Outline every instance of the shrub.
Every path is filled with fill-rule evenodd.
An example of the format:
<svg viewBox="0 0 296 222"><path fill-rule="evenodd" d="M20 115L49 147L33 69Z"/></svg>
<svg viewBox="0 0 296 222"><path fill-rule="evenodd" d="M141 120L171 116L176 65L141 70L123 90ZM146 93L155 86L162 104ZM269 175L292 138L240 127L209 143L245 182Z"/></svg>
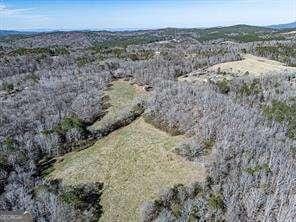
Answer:
<svg viewBox="0 0 296 222"><path fill-rule="evenodd" d="M212 138L210 138L203 141L204 150L205 149L207 154L208 154L214 145L215 144L215 140Z"/></svg>
<svg viewBox="0 0 296 222"><path fill-rule="evenodd" d="M56 134L60 137L61 141L61 142L65 142L69 143L83 139L88 135L90 134L90 133L87 128L86 124L76 117L71 116L67 116L59 122L59 124L55 127L53 129L47 130L42 131L42 135L49 137L49 135ZM63 150L66 147L62 146Z"/></svg>
<svg viewBox="0 0 296 222"><path fill-rule="evenodd" d="M34 83L38 83L40 79L39 76L38 76L34 73L30 74L29 74L27 78L33 82Z"/></svg>
<svg viewBox="0 0 296 222"><path fill-rule="evenodd" d="M182 212L182 205L179 203L176 202L171 204L171 208L172 214L176 217L180 217Z"/></svg>
<svg viewBox="0 0 296 222"><path fill-rule="evenodd" d="M153 51L143 50L145 51L141 51L133 53L129 53L128 56L132 61L145 60L147 60L153 58L154 55Z"/></svg>
<svg viewBox="0 0 296 222"><path fill-rule="evenodd" d="M88 211L94 213L93 217L91 221L96 221L100 218L102 211L102 207L100 204L100 200L102 192L103 187L102 183L95 182L97 183L89 183L63 187L59 194L59 198L62 202L72 206L77 210L79 210L82 214Z"/></svg>
<svg viewBox="0 0 296 222"><path fill-rule="evenodd" d="M56 132L64 134L65 133L73 129L76 129L81 132L84 132L86 129L84 125L78 118L74 117L65 117L59 124L55 129Z"/></svg>
<svg viewBox="0 0 296 222"><path fill-rule="evenodd" d="M223 210L224 208L224 203L222 198L220 194L216 193L212 193L209 198L208 201L209 206L214 209L219 210Z"/></svg>
<svg viewBox="0 0 296 222"><path fill-rule="evenodd" d="M230 90L230 81L225 78L224 79L217 82L216 85L217 85L220 92L224 94L227 94Z"/></svg>
<svg viewBox="0 0 296 222"><path fill-rule="evenodd" d="M0 169L5 169L6 168L8 164L7 160L5 156L1 154L0 157Z"/></svg>
<svg viewBox="0 0 296 222"><path fill-rule="evenodd" d="M259 94L262 90L260 85L259 82L255 81L249 84L247 83L244 83L242 87L238 90L239 95L244 96L249 96Z"/></svg>
<svg viewBox="0 0 296 222"><path fill-rule="evenodd" d="M189 160L193 160L201 156L209 154L211 150L215 143L215 140L210 138L205 140L201 143L198 143L198 139L196 138L190 138L180 143L174 150L176 153L180 155L189 159Z"/></svg>
<svg viewBox="0 0 296 222"><path fill-rule="evenodd" d="M14 91L14 85L15 84L11 83L4 82L2 85L2 90L7 91L5 92L10 93Z"/></svg>
<svg viewBox="0 0 296 222"><path fill-rule="evenodd" d="M86 57L80 57L76 59L76 62L79 67L85 66L86 65L92 62L92 60L90 58Z"/></svg>
<svg viewBox="0 0 296 222"><path fill-rule="evenodd" d="M291 105L290 106L287 102L277 101L273 100L275 101L272 101L271 105L267 105L263 107L263 112L269 119L273 119L279 122L287 122L288 130L288 136L293 139L295 139L296 137L296 117L295 119L296 113L296 104L293 100Z"/></svg>
<svg viewBox="0 0 296 222"><path fill-rule="evenodd" d="M253 177L256 174L262 172L260 171L267 173L271 172L271 170L268 164L264 164L262 165L257 165L253 167L249 167L245 169L245 173L246 171L247 173L252 175Z"/></svg>
<svg viewBox="0 0 296 222"><path fill-rule="evenodd" d="M9 151L7 152L11 152L15 151L16 147L15 141L10 137L6 137L3 142L3 146L4 150Z"/></svg>

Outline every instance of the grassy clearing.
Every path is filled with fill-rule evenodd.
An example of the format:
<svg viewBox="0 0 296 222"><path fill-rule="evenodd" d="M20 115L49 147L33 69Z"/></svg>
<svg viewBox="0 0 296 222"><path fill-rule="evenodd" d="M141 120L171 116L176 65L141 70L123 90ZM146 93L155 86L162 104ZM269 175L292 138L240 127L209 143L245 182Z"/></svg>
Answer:
<svg viewBox="0 0 296 222"><path fill-rule="evenodd" d="M199 75L200 70L195 71L191 73L185 77L183 76L179 77L179 80L188 82L201 84L208 82L210 78L217 75L211 75L212 71L213 72L219 75L222 79L222 90L224 93L228 90L227 87L226 81L231 81L234 77L239 76L247 75L257 77L264 75L275 74L281 74L285 72L288 73L296 73L296 67L287 66L280 62L248 54L243 56L243 60L221 63L212 66L206 69L206 73L210 75Z"/></svg>
<svg viewBox="0 0 296 222"><path fill-rule="evenodd" d="M278 72L279 73L285 71L291 72L295 72L296 68L294 67L288 67L286 66L282 63L264 58L251 55L244 55L244 59L240 61L228 62L215 65L207 69L210 71L216 71L220 70L220 72L224 72L234 74L239 74L243 75L247 72L251 75L255 76L269 74L274 72Z"/></svg>
<svg viewBox="0 0 296 222"><path fill-rule="evenodd" d="M58 163L54 166L55 170L50 177L58 178L62 178L66 184L72 184L93 181L100 181L104 183L104 189L101 202L103 209L102 221L138 221L138 208L143 201L156 198L158 193L162 188L169 187L180 183L185 184L202 179L205 175L205 171L199 168L191 162L185 161L179 156L171 152L177 142L181 141L183 137L173 137L164 132L157 129L140 118L128 126L120 129L112 133L98 142L91 148L64 156L64 161Z"/></svg>
<svg viewBox="0 0 296 222"><path fill-rule="evenodd" d="M140 93L139 89L134 84L134 86L129 83L129 82L121 80L117 80L119 81L115 81L107 92L106 94L108 95L110 100L109 99L110 106L107 111L108 111L101 121L96 122L92 127L96 129L100 128L103 124L112 121L110 120L114 120L117 115L121 110L129 105L135 97L139 95Z"/></svg>
<svg viewBox="0 0 296 222"><path fill-rule="evenodd" d="M61 178L66 185L78 184L85 182L104 182L104 188L100 203L103 207L103 214L100 221L139 221L139 207L142 202L157 198L159 191L164 188L173 186L176 184L186 184L200 180L204 178L206 174L204 168L196 166L191 162L185 160L172 152L177 143L182 140L182 136L172 136L154 127L143 120L143 118L139 118L129 125L120 129L115 131L97 142L91 148L77 152L70 153L64 156L62 161L58 161L54 166L54 170L50 175L51 178ZM103 121L107 121L115 117L122 108L125 107L140 93L137 88L124 81L117 81L107 93L110 97L110 107L107 114L95 127L99 128Z"/></svg>

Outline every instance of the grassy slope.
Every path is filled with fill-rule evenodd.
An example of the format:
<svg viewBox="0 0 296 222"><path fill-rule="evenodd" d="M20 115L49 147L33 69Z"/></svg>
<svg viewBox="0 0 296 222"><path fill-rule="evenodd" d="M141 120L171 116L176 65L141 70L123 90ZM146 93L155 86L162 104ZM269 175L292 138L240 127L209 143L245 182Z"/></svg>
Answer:
<svg viewBox="0 0 296 222"><path fill-rule="evenodd" d="M101 221L138 221L138 208L143 201L156 198L159 191L163 188L172 186L180 183L185 184L202 179L205 175L205 171L171 152L177 142L181 141L183 137L173 137L166 133L155 128L140 118L131 124L112 133L106 137L100 140L91 148L78 152L68 154L64 156L64 161L58 163L54 166L55 170L50 177L62 178L64 182L69 184L90 181L100 181L104 182L104 190L101 202L104 212ZM112 108L108 110L114 113L107 114L115 116L117 111L128 102L136 95L136 91L133 91L132 87L125 82L121 81L114 83L112 90L108 91L111 101ZM128 91L131 90L126 98L122 90Z"/></svg>
<svg viewBox="0 0 296 222"><path fill-rule="evenodd" d="M118 80L112 84L111 88L107 91L107 95L109 96L110 100L110 105L111 105L108 109L108 111L101 121L96 122L92 127L95 128L99 128L105 123L115 118L118 113L121 110L129 105L135 97L139 94L137 89L135 86L131 86L127 81Z"/></svg>

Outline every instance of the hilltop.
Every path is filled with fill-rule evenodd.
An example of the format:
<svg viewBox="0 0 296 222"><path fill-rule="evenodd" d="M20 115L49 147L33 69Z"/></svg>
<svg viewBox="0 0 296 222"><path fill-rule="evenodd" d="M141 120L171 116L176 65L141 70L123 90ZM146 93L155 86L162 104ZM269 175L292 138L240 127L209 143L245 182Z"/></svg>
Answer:
<svg viewBox="0 0 296 222"><path fill-rule="evenodd" d="M294 22L283 24L274 25L268 26L269 28L280 29L296 29L296 21Z"/></svg>

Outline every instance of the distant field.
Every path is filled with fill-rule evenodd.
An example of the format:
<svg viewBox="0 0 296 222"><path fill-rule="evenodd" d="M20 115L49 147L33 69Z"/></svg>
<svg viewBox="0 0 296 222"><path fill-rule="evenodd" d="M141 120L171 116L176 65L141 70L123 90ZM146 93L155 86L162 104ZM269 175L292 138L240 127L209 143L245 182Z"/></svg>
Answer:
<svg viewBox="0 0 296 222"><path fill-rule="evenodd" d="M216 73L220 67L222 73L223 72L234 74L244 74L248 71L250 75L255 75L255 76L268 74L273 73L279 73L285 71L290 72L288 71L292 71L296 72L296 67L290 67L286 66L282 63L264 58L251 55L244 55L244 59L240 61L228 62L215 65L207 69L210 71L215 71Z"/></svg>
<svg viewBox="0 0 296 222"><path fill-rule="evenodd" d="M61 178L67 184L71 184L94 181L100 181L104 183L104 189L101 202L103 209L103 215L100 221L139 221L139 207L144 201L156 198L160 190L167 187L171 187L176 184L188 184L203 179L206 174L205 169L197 166L192 162L187 161L172 152L174 146L184 138L181 136L172 136L162 131L157 129L140 118L127 126L115 131L99 141L92 147L82 151L68 154L63 157L63 161L58 163L54 166L55 170L50 176L54 178ZM112 88L108 93L111 99L110 103L115 106L108 110L114 113L108 114L110 118L117 112L137 94L134 87L126 82L120 81L114 83ZM125 95L121 90L127 91L127 98Z"/></svg>

